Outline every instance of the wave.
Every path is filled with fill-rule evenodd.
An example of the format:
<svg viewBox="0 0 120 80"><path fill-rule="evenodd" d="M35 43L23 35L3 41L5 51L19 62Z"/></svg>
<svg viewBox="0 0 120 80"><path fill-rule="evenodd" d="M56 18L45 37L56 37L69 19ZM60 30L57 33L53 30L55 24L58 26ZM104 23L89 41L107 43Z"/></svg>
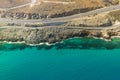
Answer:
<svg viewBox="0 0 120 80"><path fill-rule="evenodd" d="M0 42L0 50L11 51L11 50L15 50L20 49L18 50L23 50L27 48L35 48L39 50L44 49L48 50L54 48L58 50L63 49L110 49L108 50L119 49L120 47L120 38L116 37L112 38L112 40L110 41L106 41L100 38L95 38L97 39L89 37L85 37L83 38L72 38L65 40L61 41L63 42L59 42L52 44L47 43L33 44L27 44L24 42L11 42L3 41L5 42Z"/></svg>

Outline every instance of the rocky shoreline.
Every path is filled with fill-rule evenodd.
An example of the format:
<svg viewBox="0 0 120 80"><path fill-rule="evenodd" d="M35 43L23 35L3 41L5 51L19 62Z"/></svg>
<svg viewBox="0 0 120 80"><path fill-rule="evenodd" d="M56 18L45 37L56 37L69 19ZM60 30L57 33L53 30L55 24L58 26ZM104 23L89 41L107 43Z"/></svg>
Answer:
<svg viewBox="0 0 120 80"><path fill-rule="evenodd" d="M23 42L23 41L28 44L32 44L47 43L45 42L52 43L61 42L63 40L70 39L68 38L81 37L88 37L88 36L92 37L101 38L101 37L106 40L110 40L112 37L116 36L120 36L120 29L119 27L112 29L95 30L93 29L94 30L90 29L75 29L77 28L73 29L75 28L70 29L70 26L68 27L69 26L65 27L61 26L60 28L60 26L58 27L54 26L56 27L51 27L35 28L23 28L25 27L17 28L1 28L0 31L0 41L6 41L10 42L8 41L15 42Z"/></svg>

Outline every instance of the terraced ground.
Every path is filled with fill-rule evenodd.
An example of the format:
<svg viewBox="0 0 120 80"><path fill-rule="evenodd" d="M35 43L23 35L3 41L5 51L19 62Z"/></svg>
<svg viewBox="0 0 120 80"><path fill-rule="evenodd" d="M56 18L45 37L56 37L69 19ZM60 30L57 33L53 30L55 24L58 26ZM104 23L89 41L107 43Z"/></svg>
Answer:
<svg viewBox="0 0 120 80"><path fill-rule="evenodd" d="M30 2L32 0L0 0L0 8L8 8L15 7L16 6L25 4Z"/></svg>

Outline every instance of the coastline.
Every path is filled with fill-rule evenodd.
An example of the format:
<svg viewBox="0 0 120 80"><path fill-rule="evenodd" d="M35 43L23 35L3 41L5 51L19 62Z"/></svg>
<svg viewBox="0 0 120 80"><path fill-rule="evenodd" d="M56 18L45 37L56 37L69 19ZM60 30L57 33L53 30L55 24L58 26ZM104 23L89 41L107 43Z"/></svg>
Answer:
<svg viewBox="0 0 120 80"><path fill-rule="evenodd" d="M92 50L90 49L95 50L105 50L105 49L107 50L120 49L120 44L119 46L120 40L120 38L115 39L117 38L115 38L110 41L105 41L105 40L100 38L96 39L92 37L82 37L80 38L73 38L67 39L61 42L59 42L52 44L45 43L35 44L28 44L21 42L5 42L7 41L0 42L0 50L3 51L8 51L21 50L28 49L32 49L43 50L41 49L49 50L53 49L53 48L57 50L66 49L76 49L80 50L78 49L85 50L83 49Z"/></svg>
<svg viewBox="0 0 120 80"><path fill-rule="evenodd" d="M114 39L120 39L120 36L114 36L110 38L112 39L108 40L107 40L101 37L101 38L96 37L92 37L88 36L90 37L75 37L64 40L59 42L53 43L48 43L48 42L36 44L31 44L25 43L25 41L20 42L16 42L6 41L0 41L0 43L14 44L25 44L25 45L33 47L38 46L46 45L47 46L53 46L60 43L60 44L64 43L64 41L75 39L88 38L88 39L91 38L97 40L103 40L107 42L113 41L111 40Z"/></svg>
<svg viewBox="0 0 120 80"><path fill-rule="evenodd" d="M96 39L98 38L99 39L104 39L106 41L111 41L112 38L120 38L120 34L119 29L120 31L119 27L111 29L96 30L92 29L88 30L84 29L67 29L71 27L70 26L64 27L57 26L53 27L45 27L41 29L36 29L38 28L33 29L29 28L22 28L22 27L18 29L19 28L8 28L0 29L0 41L5 41L11 43L24 43L28 45L34 46L35 45L40 45L44 44L49 45L55 44L63 41L66 40L73 38L74 38L78 37L76 38L92 37Z"/></svg>

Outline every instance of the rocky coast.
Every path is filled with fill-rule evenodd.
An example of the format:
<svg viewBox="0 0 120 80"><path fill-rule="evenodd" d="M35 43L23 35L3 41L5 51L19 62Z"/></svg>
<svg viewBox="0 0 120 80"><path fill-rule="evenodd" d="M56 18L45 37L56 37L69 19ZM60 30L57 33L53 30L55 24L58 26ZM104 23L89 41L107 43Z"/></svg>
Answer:
<svg viewBox="0 0 120 80"><path fill-rule="evenodd" d="M40 27L39 26L35 27L29 26L31 27L26 27L22 25L18 27L16 26L0 27L0 41L17 42L23 42L23 41L28 44L32 44L47 43L45 42L52 43L61 42L63 40L70 39L68 38L81 37L91 37L102 38L106 40L112 40L110 39L116 36L120 37L120 24L118 20L116 20L116 18L111 16L107 13L106 15L105 13L103 14L96 15L85 17L79 18L72 20L68 21L65 23L61 25L54 25L56 26L48 25L44 25Z"/></svg>
<svg viewBox="0 0 120 80"><path fill-rule="evenodd" d="M115 12L113 10L112 14L111 12L107 12L105 8L105 12L101 13L101 12L98 14L94 14L94 12L91 16L91 14L86 15L86 12L84 17L84 13L81 17L70 18L68 17L67 21L64 22L64 16L63 18L60 25L56 24L57 22L50 20L52 21L47 20L47 19L46 16L42 16L36 13L28 13L26 14L22 12L18 13L4 12L5 11L1 12L0 11L1 21L2 22L2 21L6 23L6 21L2 18L8 18L7 23L6 25L5 23L3 27L3 23L1 23L0 31L0 41L17 42L23 42L23 41L28 44L32 44L47 43L45 42L52 43L60 42L63 40L70 39L68 38L81 37L91 37L102 38L106 40L110 40L112 37L116 36L120 36L120 22L118 14L119 16L119 11ZM33 23L34 27L33 25L32 27L32 22L35 22L34 19L41 20L39 21L41 24L42 19L40 18L44 18L43 20L43 24L42 25L40 24ZM25 26L26 22L23 21L26 21L29 22L28 26ZM19 24L19 18L20 20L22 19L20 26ZM10 23L8 22L12 22L11 25L7 25ZM29 20L27 21L27 19L31 19L31 23ZM36 26L37 24L37 27L34 26ZM117 14L117 18L116 16ZM46 20L44 20L45 18ZM58 19L57 21L59 21ZM111 8L110 9L111 11ZM55 25L52 25L53 24Z"/></svg>
<svg viewBox="0 0 120 80"><path fill-rule="evenodd" d="M51 27L35 28L23 28L25 27L17 28L0 28L0 41L4 41L19 42L25 41L25 43L29 44L33 44L46 43L46 42L50 43L54 43L59 42L66 39L77 37L95 37L99 38L103 37L101 38L109 40L114 36L120 36L120 28L118 27L117 27L113 29L86 29L74 28L70 26L69 27L67 26L61 27L57 27L53 26L55 27Z"/></svg>

